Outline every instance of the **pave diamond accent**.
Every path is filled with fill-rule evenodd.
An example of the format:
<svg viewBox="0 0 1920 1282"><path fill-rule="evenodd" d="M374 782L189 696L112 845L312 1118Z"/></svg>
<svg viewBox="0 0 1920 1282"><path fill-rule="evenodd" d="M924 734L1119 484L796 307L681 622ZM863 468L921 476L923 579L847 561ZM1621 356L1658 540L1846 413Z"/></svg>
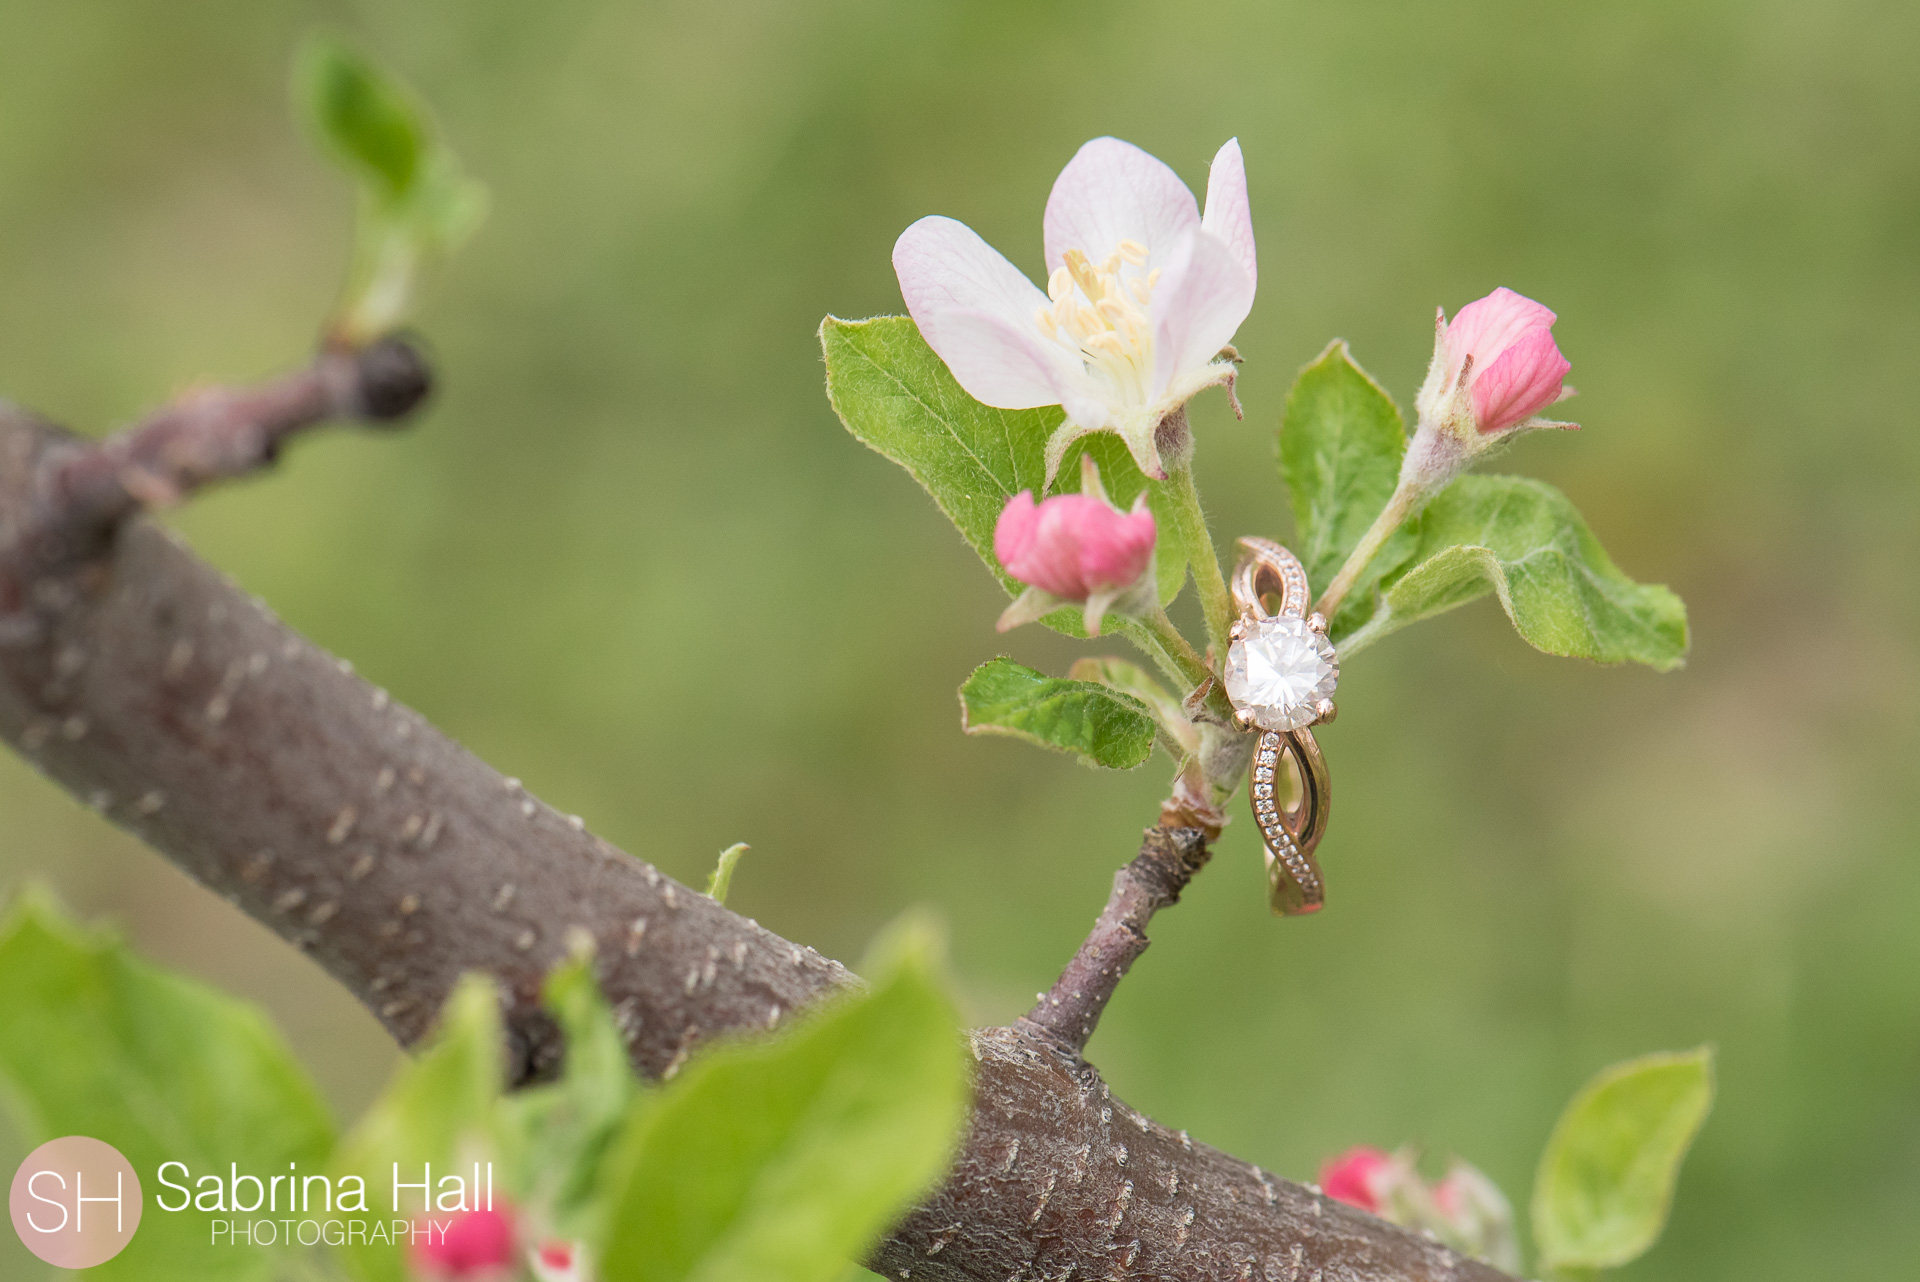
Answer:
<svg viewBox="0 0 1920 1282"><path fill-rule="evenodd" d="M1261 830L1269 858L1283 866L1295 882L1299 884L1308 903L1318 903L1323 896L1324 888L1317 866L1299 848L1271 800L1255 800L1255 819ZM1277 732L1269 731L1262 735L1258 745L1261 759L1279 750L1280 736Z"/></svg>
<svg viewBox="0 0 1920 1282"><path fill-rule="evenodd" d="M1226 693L1235 707L1251 712L1256 725L1267 730L1295 730L1311 725L1319 716L1318 704L1333 697L1338 675L1338 662L1331 642L1296 616L1284 615L1251 622L1244 636L1229 646L1224 681Z"/></svg>

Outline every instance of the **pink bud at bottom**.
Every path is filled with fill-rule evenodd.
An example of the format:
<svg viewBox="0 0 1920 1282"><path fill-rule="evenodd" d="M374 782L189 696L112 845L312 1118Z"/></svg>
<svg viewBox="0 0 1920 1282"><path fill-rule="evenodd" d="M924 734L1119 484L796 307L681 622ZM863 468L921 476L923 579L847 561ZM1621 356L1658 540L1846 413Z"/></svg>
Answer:
<svg viewBox="0 0 1920 1282"><path fill-rule="evenodd" d="M1059 494L1036 504L1030 491L1023 491L1008 502L995 526L994 553L1009 575L1064 601L1080 602L1101 591L1126 587L1139 579L1151 561L1156 534L1155 521L1142 500L1129 512L1119 512L1102 498L1083 494Z"/></svg>
<svg viewBox="0 0 1920 1282"><path fill-rule="evenodd" d="M539 1282L587 1282L588 1275L583 1251L580 1243L555 1239L548 1241L532 1254L530 1264Z"/></svg>
<svg viewBox="0 0 1920 1282"><path fill-rule="evenodd" d="M1326 1196L1376 1214L1381 1210L1381 1196L1377 1184L1378 1177L1392 1165L1392 1157L1381 1149L1358 1145L1326 1163L1320 1173L1320 1185Z"/></svg>
<svg viewBox="0 0 1920 1282"><path fill-rule="evenodd" d="M417 1272L431 1279L487 1280L509 1277L516 1261L514 1226L509 1216L495 1210L479 1210L456 1215L441 1228L438 1219L432 1221L434 1228L412 1248L413 1262Z"/></svg>

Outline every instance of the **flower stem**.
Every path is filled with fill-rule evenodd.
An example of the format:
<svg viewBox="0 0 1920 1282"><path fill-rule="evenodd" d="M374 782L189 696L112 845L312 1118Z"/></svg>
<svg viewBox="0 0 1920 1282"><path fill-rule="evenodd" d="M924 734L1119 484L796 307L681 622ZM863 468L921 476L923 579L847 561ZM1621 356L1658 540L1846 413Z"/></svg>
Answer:
<svg viewBox="0 0 1920 1282"><path fill-rule="evenodd" d="M1421 497L1416 488L1402 483L1395 491L1376 519L1362 537L1314 607L1318 613L1331 622L1345 598L1374 557L1411 514Z"/></svg>
<svg viewBox="0 0 1920 1282"><path fill-rule="evenodd" d="M1223 660L1228 646L1228 631L1232 615L1230 598L1192 476L1191 463L1170 468L1165 485L1166 491L1173 500L1176 529L1188 553L1204 618L1209 645L1216 660Z"/></svg>
<svg viewBox="0 0 1920 1282"><path fill-rule="evenodd" d="M1141 620L1150 635L1176 667L1189 688L1197 688L1211 673L1205 661L1173 623L1163 607L1156 607L1152 613L1145 616Z"/></svg>

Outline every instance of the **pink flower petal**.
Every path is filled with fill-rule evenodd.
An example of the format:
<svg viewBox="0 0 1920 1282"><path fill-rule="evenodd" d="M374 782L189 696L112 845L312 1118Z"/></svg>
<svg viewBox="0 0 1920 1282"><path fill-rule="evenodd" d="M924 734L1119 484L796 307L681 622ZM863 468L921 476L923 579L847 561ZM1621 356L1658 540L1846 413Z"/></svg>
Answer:
<svg viewBox="0 0 1920 1282"><path fill-rule="evenodd" d="M1044 341L1031 326L1017 327L986 311L953 310L915 317L923 337L944 362L965 391L983 404L1003 409L1020 409L1062 403L1070 393L1076 372L1063 368L1071 357L1064 348Z"/></svg>
<svg viewBox="0 0 1920 1282"><path fill-rule="evenodd" d="M1225 243L1249 279L1257 286L1257 263L1244 160L1237 139L1232 139L1217 152L1210 170L1202 227Z"/></svg>
<svg viewBox="0 0 1920 1282"><path fill-rule="evenodd" d="M1474 374L1469 388L1475 423L1482 434L1497 432L1529 418L1561 397L1564 377L1571 367L1560 353L1549 328L1531 328L1520 335L1492 363Z"/></svg>
<svg viewBox="0 0 1920 1282"><path fill-rule="evenodd" d="M924 338L942 358L969 395L998 408L1024 408L1061 403L1077 372L1067 350L1041 338L1032 319L1049 299L975 232L956 220L937 216L920 219L899 236L892 256L905 302Z"/></svg>
<svg viewBox="0 0 1920 1282"><path fill-rule="evenodd" d="M1021 556L1030 545L1038 522L1038 506L1031 490L1023 490L1009 499L996 523L993 542L995 557L1005 568Z"/></svg>
<svg viewBox="0 0 1920 1282"><path fill-rule="evenodd" d="M1159 265L1180 235L1198 225L1201 217L1192 193L1167 165L1134 145L1105 136L1084 144L1056 179L1044 215L1045 256L1049 274L1061 267L1066 249L1080 249L1097 264L1114 252L1122 239L1131 239L1150 249L1149 265Z"/></svg>
<svg viewBox="0 0 1920 1282"><path fill-rule="evenodd" d="M1483 371L1495 362L1503 352L1529 330L1550 328L1557 318L1550 309L1505 287L1499 287L1488 295L1461 308L1447 329L1447 343L1450 355L1448 386L1457 374L1464 354L1473 353L1475 370Z"/></svg>
<svg viewBox="0 0 1920 1282"><path fill-rule="evenodd" d="M1118 514L1093 499L1101 515L1082 533L1080 571L1084 582L1093 590L1127 586L1139 579L1151 557L1157 534L1154 518L1144 505L1144 497L1130 513Z"/></svg>
<svg viewBox="0 0 1920 1282"><path fill-rule="evenodd" d="M1256 288L1224 240L1196 227L1175 246L1153 295L1149 317L1154 333L1154 365L1152 395L1156 398L1165 393L1175 377L1204 367L1228 344L1251 309Z"/></svg>
<svg viewBox="0 0 1920 1282"><path fill-rule="evenodd" d="M1139 579L1152 555L1157 530L1151 512L1138 503L1132 512L1121 513L1097 497L1081 494L1056 495L1036 505L1029 490L1010 498L995 527L994 554L1011 577L1066 601L1084 601L1095 592L1127 586Z"/></svg>
<svg viewBox="0 0 1920 1282"><path fill-rule="evenodd" d="M1049 299L1011 263L965 224L951 218L932 216L918 220L900 235L893 250L893 261L906 305L917 322L929 314L958 309L985 311L1019 326L1030 326L1036 310L1048 305Z"/></svg>

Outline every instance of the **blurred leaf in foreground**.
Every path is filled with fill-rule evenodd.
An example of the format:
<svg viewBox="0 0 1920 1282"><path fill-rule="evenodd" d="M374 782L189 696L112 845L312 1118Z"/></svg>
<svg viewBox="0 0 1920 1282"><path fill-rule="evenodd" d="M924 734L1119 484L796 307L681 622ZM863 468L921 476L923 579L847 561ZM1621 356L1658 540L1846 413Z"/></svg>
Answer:
<svg viewBox="0 0 1920 1282"><path fill-rule="evenodd" d="M33 1144L76 1133L91 1136L120 1149L141 1178L148 1208L132 1241L118 1257L87 1272L90 1277L158 1282L234 1282L276 1276L286 1263L281 1250L209 1248L207 1216L156 1211L156 1198L181 1199L158 1181L163 1162L170 1182L189 1188L206 1175L285 1173L296 1163L302 1173L320 1174L332 1140L332 1122L316 1090L269 1021L254 1007L140 961L110 935L76 927L38 890L28 890L0 917L0 1096L13 1105L21 1131Z"/></svg>
<svg viewBox="0 0 1920 1282"><path fill-rule="evenodd" d="M636 1113L607 1170L615 1192L603 1275L607 1282L730 1282L745 1278L777 1278L784 1282L837 1282L904 1209L944 1173L958 1139L968 1097L968 1059L955 1008L937 974L935 937L927 927L911 924L896 929L880 949L869 990L837 999L778 1038L717 1048L704 1054Z"/></svg>

